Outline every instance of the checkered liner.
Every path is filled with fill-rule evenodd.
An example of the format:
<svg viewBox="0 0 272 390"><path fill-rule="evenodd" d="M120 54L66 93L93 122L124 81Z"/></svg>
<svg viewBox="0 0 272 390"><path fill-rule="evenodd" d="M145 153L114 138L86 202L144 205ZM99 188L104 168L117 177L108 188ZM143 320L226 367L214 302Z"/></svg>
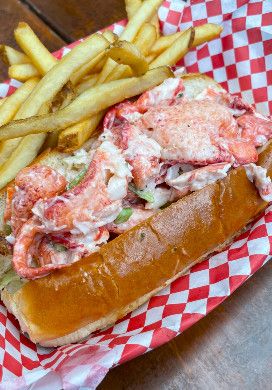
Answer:
<svg viewBox="0 0 272 390"><path fill-rule="evenodd" d="M204 316L218 305L270 259L272 248L272 206L270 206L228 249L195 266L185 275L181 277L142 306L125 317L112 327L92 335L84 342L55 349L48 349L37 346L30 342L28 338L20 333L18 324L12 315L7 312L4 306L0 304L0 375L2 382L0 389L24 389L33 383L36 390L45 383L51 388L77 389L82 387L95 388L102 380L110 368L146 352L168 341L182 332ZM190 52L180 64L185 66L187 72L204 72L213 77L232 93L239 93L248 101L255 104L258 110L265 114L272 114L272 0L263 1L245 0L215 0L211 1L195 0L186 5L180 0L165 1L159 12L162 31L167 34L184 29L193 24L197 25L208 21L221 24L225 27L221 37ZM20 83L14 80L10 80L0 85L0 96L10 95ZM125 21L114 24L111 29L118 33L122 31ZM55 53L59 59L75 44L73 44Z"/></svg>

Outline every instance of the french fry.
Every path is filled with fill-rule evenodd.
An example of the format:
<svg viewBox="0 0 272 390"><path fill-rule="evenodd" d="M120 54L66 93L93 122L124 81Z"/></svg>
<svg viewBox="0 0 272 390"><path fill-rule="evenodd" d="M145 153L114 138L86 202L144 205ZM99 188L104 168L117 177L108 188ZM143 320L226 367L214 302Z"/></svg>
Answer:
<svg viewBox="0 0 272 390"><path fill-rule="evenodd" d="M48 134L42 147L41 151L43 151L49 148L51 149L55 148L58 144L59 134L60 136L60 131L56 131Z"/></svg>
<svg viewBox="0 0 272 390"><path fill-rule="evenodd" d="M40 113L42 109L47 111L54 97L69 80L74 71L78 70L81 66L90 61L94 58L107 47L109 43L104 37L99 34L94 34L74 48L53 67L36 86L30 95L22 105L17 114L22 118L27 118ZM41 148L46 138L46 134L36 134L27 136L21 139L19 144L5 163L0 167L0 188L2 188L15 177L20 170L32 162ZM57 112L63 112L66 108ZM19 138L20 136L12 138Z"/></svg>
<svg viewBox="0 0 272 390"><path fill-rule="evenodd" d="M142 4L142 0L125 0L125 5L128 19L129 21L138 10L141 6Z"/></svg>
<svg viewBox="0 0 272 390"><path fill-rule="evenodd" d="M151 88L162 83L165 79L173 76L173 72L166 66L150 70L143 76L114 81L91 88L80 95L69 105L63 109L51 114L33 117L22 120L12 122L0 128L0 141L32 134L45 133L62 129L84 120L113 105L131 97L138 95Z"/></svg>
<svg viewBox="0 0 272 390"><path fill-rule="evenodd" d="M128 20L130 20L133 16L138 10L141 6L142 4L142 0L125 0L125 3ZM151 19L151 24L155 27L156 31L156 36L159 37L159 33L160 33L159 29L159 25L158 16L155 14Z"/></svg>
<svg viewBox="0 0 272 390"><path fill-rule="evenodd" d="M118 41L118 35L114 33L110 30L104 30L102 34L104 37L105 38L111 43L114 43L117 39Z"/></svg>
<svg viewBox="0 0 272 390"><path fill-rule="evenodd" d="M96 85L100 85L100 84L104 83L104 82L108 76L118 65L118 63L112 59L110 58L108 58L97 80Z"/></svg>
<svg viewBox="0 0 272 390"><path fill-rule="evenodd" d="M23 103L30 94L37 84L40 79L34 78L29 80L24 84L17 89L13 94L6 98L5 103L0 108L0 124L1 126L9 122L13 119L20 119L20 108ZM9 158L11 154L16 148L20 142L20 139L15 139L4 141L0 143L0 166Z"/></svg>
<svg viewBox="0 0 272 390"><path fill-rule="evenodd" d="M0 101L0 106L4 105L3 104L7 99L7 97L3 98L1 98Z"/></svg>
<svg viewBox="0 0 272 390"><path fill-rule="evenodd" d="M139 50L135 45L129 42L123 41L117 41L106 50L106 56L112 59L118 63L129 65L137 76L141 75L146 73L148 69L148 64L145 58Z"/></svg>
<svg viewBox="0 0 272 390"><path fill-rule="evenodd" d="M52 103L48 105L43 107L40 111L39 114L45 114L49 112L54 112L65 107L70 104L73 99L74 99L76 95L75 91L71 88L71 82L68 82L64 87L61 92L57 94L57 95ZM60 131L55 131L48 134L44 143L41 150L45 150L49 148L53 148L57 146L58 142L58 138L60 133ZM55 101L56 97L58 98L57 101Z"/></svg>
<svg viewBox="0 0 272 390"><path fill-rule="evenodd" d="M58 149L65 152L71 152L81 147L90 137L94 132L105 113L105 110L99 113L84 121L70 127L62 131L59 136L58 143ZM107 82L122 79L120 78L132 77L133 73L131 69L128 65L117 65L107 77L104 81Z"/></svg>
<svg viewBox="0 0 272 390"><path fill-rule="evenodd" d="M66 152L71 152L77 149L85 143L96 129L99 123L103 117L106 111L104 111L98 113L90 118L75 125L69 127L60 133L58 140L58 150Z"/></svg>
<svg viewBox="0 0 272 390"><path fill-rule="evenodd" d="M77 95L81 94L81 93L90 88L94 86L96 83L99 76L99 74L95 73L97 74L92 74L86 77L75 87L75 91Z"/></svg>
<svg viewBox="0 0 272 390"><path fill-rule="evenodd" d="M222 31L222 27L215 24L209 23L194 27L195 31L194 40L191 47L195 47L205 42L207 42L219 36ZM174 41L182 35L182 32L178 32L173 34L165 36L160 37L155 43L150 50L150 54L156 53L157 55L161 54L164 50L168 49L174 42Z"/></svg>
<svg viewBox="0 0 272 390"><path fill-rule="evenodd" d="M63 108L69 104L75 98L76 94L71 82L69 81L68 81L57 94L56 94L51 102L47 102L48 111L52 111L53 112L62 108Z"/></svg>
<svg viewBox="0 0 272 390"><path fill-rule="evenodd" d="M216 38L219 36L223 29L223 27L219 25L210 23L209 23L194 27L195 33L194 40L192 46L193 47L195 47L205 42L207 42Z"/></svg>
<svg viewBox="0 0 272 390"><path fill-rule="evenodd" d="M99 62L103 63L101 61L104 60L103 64L104 64L106 60L105 57L105 53L104 51L100 53L97 56L87 63L83 65L80 69L72 74L70 79L73 85L77 85L81 79L87 75L87 74L91 72L91 71ZM97 71L97 67L95 70L95 74ZM100 70L103 68L103 65L102 65Z"/></svg>
<svg viewBox="0 0 272 390"><path fill-rule="evenodd" d="M104 55L100 61L87 73L89 74L100 73L102 70L105 63L107 59L105 55Z"/></svg>
<svg viewBox="0 0 272 390"><path fill-rule="evenodd" d="M133 76L133 74L132 70L129 65L124 65L120 64L109 74L105 80L105 82L108 82L121 79L128 78Z"/></svg>
<svg viewBox="0 0 272 390"><path fill-rule="evenodd" d="M145 0L137 11L131 18L128 22L127 26L125 28L120 37L120 40L123 40L131 42L134 40L141 27L144 23L149 21L156 13L158 9L162 2L162 0Z"/></svg>
<svg viewBox="0 0 272 390"><path fill-rule="evenodd" d="M156 68L156 67L165 65L172 66L176 64L178 60L184 57L184 56L189 50L194 40L194 28L189 28L183 32L181 36L176 40L174 42L171 46L160 55L149 65L150 69Z"/></svg>
<svg viewBox="0 0 272 390"><path fill-rule="evenodd" d="M34 78L29 80L18 88L13 94L6 98L1 100L4 100L4 104L1 105L0 110L0 126L1 126L9 122L15 117L23 103L27 98L30 94L36 85L38 84L39 80L38 78ZM15 119L19 119L18 117Z"/></svg>
<svg viewBox="0 0 272 390"><path fill-rule="evenodd" d="M156 31L157 38L161 37L160 36L160 28L158 16L156 13L152 18L151 17L150 23L155 27Z"/></svg>
<svg viewBox="0 0 272 390"><path fill-rule="evenodd" d="M47 138L45 142L44 148L48 147L52 147L56 146L58 141L59 133L60 132L56 131L47 136ZM59 104L56 104L56 96L53 103L54 109L54 110L61 104L63 109L68 103L70 99L73 94L69 94L68 92L68 95L64 93L65 99L63 99L63 94L57 93L57 97L59 101L60 99ZM116 35L109 30L106 30L103 34L103 36L108 38L112 41L116 40ZM69 93L69 89L68 87L68 91Z"/></svg>
<svg viewBox="0 0 272 390"><path fill-rule="evenodd" d="M8 69L8 73L9 77L15 79L19 81L24 82L34 77L36 77L40 76L40 75L37 69L33 65L29 63L30 64L21 64L11 65Z"/></svg>
<svg viewBox="0 0 272 390"><path fill-rule="evenodd" d="M75 85L85 76L92 71L96 73L101 71L106 61L105 54L104 52L101 52L94 58L90 61L85 64L76 71L71 77L71 81L73 85ZM105 30L102 35L106 38L109 43L112 43L118 39L117 35L113 33L109 30Z"/></svg>
<svg viewBox="0 0 272 390"><path fill-rule="evenodd" d="M144 56L147 56L149 53L151 48L154 44L156 40L157 36L156 30L155 26L149 23L144 23L140 29L134 41L135 46L139 49Z"/></svg>
<svg viewBox="0 0 272 390"><path fill-rule="evenodd" d="M165 50L169 48L174 42L174 41L182 35L182 32L178 32L176 33L164 36L162 36L155 42L150 51L150 54L155 54L159 55L160 54Z"/></svg>
<svg viewBox="0 0 272 390"><path fill-rule="evenodd" d="M37 155L46 137L46 134L37 134L25 137L21 140L19 144L8 159L0 168L0 189L6 186L16 176L19 171L33 161Z"/></svg>
<svg viewBox="0 0 272 390"><path fill-rule="evenodd" d="M148 63L149 64L154 61L157 56L156 54L149 54L146 58L146 60Z"/></svg>
<svg viewBox="0 0 272 390"><path fill-rule="evenodd" d="M9 66L12 65L24 64L32 62L30 60L25 54L18 51L13 48L6 45L0 45L0 56L2 60L5 64Z"/></svg>
<svg viewBox="0 0 272 390"><path fill-rule="evenodd" d="M18 44L34 65L38 70L40 74L44 75L57 63L57 59L53 56L41 42L34 32L27 23L20 22L14 32L15 38Z"/></svg>
<svg viewBox="0 0 272 390"><path fill-rule="evenodd" d="M58 143L58 149L62 151L69 152L77 149L84 144L84 142L88 140L94 131L95 131L105 112L103 111L91 117L86 120L69 127L61 132L59 136ZM100 74L97 78L96 85L102 84L107 81L107 82L120 79L126 77L131 77L133 74L131 68L127 65L119 65L112 59L108 58ZM54 136L51 138L54 138L56 132L53 132ZM51 141L49 134L48 140Z"/></svg>
<svg viewBox="0 0 272 390"><path fill-rule="evenodd" d="M25 117L29 117L37 114L42 106L47 103L52 101L54 97L70 79L73 72L80 68L81 66L95 58L99 53L103 52L109 43L101 34L94 34L88 38L77 46L72 49L69 53L56 63L56 64L40 81L29 97L24 103L22 107L24 109Z"/></svg>
<svg viewBox="0 0 272 390"><path fill-rule="evenodd" d="M4 142L10 142L14 141L17 143L17 147L14 149L9 157L0 168L0 188L5 187L10 181L14 179L19 171L26 166L32 162L39 152L46 138L46 134L36 134L20 138L12 139ZM48 114L48 107L49 106L45 105L40 109L39 114ZM24 109L21 107L17 113L16 118L24 117Z"/></svg>

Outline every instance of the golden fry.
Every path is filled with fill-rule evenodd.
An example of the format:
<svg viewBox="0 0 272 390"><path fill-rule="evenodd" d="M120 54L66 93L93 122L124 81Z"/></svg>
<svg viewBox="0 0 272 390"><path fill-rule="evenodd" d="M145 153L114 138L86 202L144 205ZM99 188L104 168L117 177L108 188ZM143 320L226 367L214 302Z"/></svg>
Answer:
<svg viewBox="0 0 272 390"><path fill-rule="evenodd" d="M81 93L90 88L94 86L96 83L99 76L99 74L91 74L91 75L86 77L75 87L75 91L77 95L81 94Z"/></svg>
<svg viewBox="0 0 272 390"><path fill-rule="evenodd" d="M102 69L106 61L105 54L104 52L101 52L94 58L90 61L87 62L82 66L75 72L73 74L71 77L71 81L73 85L76 85L82 78L88 74L93 71L95 73L100 72ZM105 30L102 34L104 38L106 38L109 43L112 43L116 41L118 37L113 32L109 30Z"/></svg>
<svg viewBox="0 0 272 390"><path fill-rule="evenodd" d="M216 38L220 35L223 29L223 27L219 25L210 23L209 23L194 27L195 33L194 40L192 46L193 47L195 47L203 43L207 42Z"/></svg>
<svg viewBox="0 0 272 390"><path fill-rule="evenodd" d="M142 0L125 0L125 4L127 15L128 20L130 20L133 16L138 10L141 6L142 4Z"/></svg>
<svg viewBox="0 0 272 390"><path fill-rule="evenodd" d="M97 56L87 63L85 64L79 69L71 75L70 79L73 85L77 85L79 82L81 80L88 74L92 71L92 68L97 74L97 68L95 68L96 65L100 63L102 65L100 70L102 70L104 64L106 60L105 57L105 53L104 51L100 53ZM102 64L102 60L104 60L103 65Z"/></svg>
<svg viewBox="0 0 272 390"><path fill-rule="evenodd" d="M157 56L156 54L149 54L146 58L146 59L148 63L149 64L154 61Z"/></svg>
<svg viewBox="0 0 272 390"><path fill-rule="evenodd" d="M0 140L4 140L32 134L43 133L64 129L76 123L84 120L113 105L131 97L138 95L151 88L162 83L165 79L173 76L173 72L166 66L148 71L144 76L131 78L109 82L109 83L94 87L86 91L80 95L69 105L63 109L51 114L33 117L22 120L12 122L0 128Z"/></svg>
<svg viewBox="0 0 272 390"><path fill-rule="evenodd" d="M41 113L41 110L48 110L54 97L69 80L74 71L75 71L95 57L107 47L109 43L104 37L99 34L94 34L73 49L54 66L43 78L36 86L33 91L23 104L17 113L18 117L25 118ZM19 144L8 159L2 166L0 170L0 188L2 188L15 177L20 170L32 162L40 150L46 138L46 134L36 134L27 136L21 139ZM57 112L64 112L65 108ZM40 119L40 116L35 117ZM52 129L57 131L59 129ZM12 138L19 138L20 136Z"/></svg>
<svg viewBox="0 0 272 390"><path fill-rule="evenodd" d="M151 19L150 22L155 28L156 30L156 35L158 39L160 36L160 28L158 16L156 13Z"/></svg>
<svg viewBox="0 0 272 390"><path fill-rule="evenodd" d="M96 85L98 85L104 83L109 74L118 66L118 63L112 59L110 58L108 58L104 65L104 66L97 80Z"/></svg>
<svg viewBox="0 0 272 390"><path fill-rule="evenodd" d="M169 48L170 45L174 43L174 41L182 35L182 32L178 32L176 33L164 36L162 36L155 42L150 51L150 54L160 54L165 50Z"/></svg>
<svg viewBox="0 0 272 390"><path fill-rule="evenodd" d="M60 133L58 141L58 150L66 152L71 152L77 149L83 145L90 137L96 129L99 123L103 117L105 113L103 110L102 112L98 113L90 118L75 125L69 127Z"/></svg>
<svg viewBox="0 0 272 390"><path fill-rule="evenodd" d="M135 45L129 42L123 41L118 41L109 47L106 52L107 57L111 58L115 61L119 63L129 65L137 76L141 75L146 73L148 69L148 64L145 58L139 50Z"/></svg>
<svg viewBox="0 0 272 390"><path fill-rule="evenodd" d="M29 58L23 53L22 53L17 50L13 49L13 48L6 45L0 45L0 56L2 60L5 64L9 66L11 65L24 64L29 63L31 62Z"/></svg>
<svg viewBox="0 0 272 390"><path fill-rule="evenodd" d="M144 56L147 56L149 53L151 48L154 44L156 40L157 36L156 30L155 26L150 23L144 23L138 33L134 41L135 46L139 49Z"/></svg>
<svg viewBox="0 0 272 390"><path fill-rule="evenodd" d="M3 98L0 98L0 108L3 104L7 99L7 97Z"/></svg>
<svg viewBox="0 0 272 390"><path fill-rule="evenodd" d="M25 137L21 140L19 144L8 159L0 168L0 189L6 186L10 181L14 179L19 171L26 166L32 162L39 152L42 145L46 137L46 134L38 134Z"/></svg>
<svg viewBox="0 0 272 390"><path fill-rule="evenodd" d="M132 16L120 37L120 40L125 40L131 42L134 40L141 27L144 23L149 21L156 13L163 0L145 0L135 14Z"/></svg>
<svg viewBox="0 0 272 390"><path fill-rule="evenodd" d="M4 100L4 104L1 105L0 110L0 126L1 126L7 123L13 119L18 112L18 111L23 103L27 98L30 94L36 85L38 84L39 80L38 78L34 78L29 80L18 88L15 92ZM15 119L19 119L18 117Z"/></svg>
<svg viewBox="0 0 272 390"><path fill-rule="evenodd" d="M176 64L189 50L193 42L194 38L194 28L189 28L183 32L181 36L176 40L174 42L171 46L160 55L152 62L150 64L150 69L156 68L156 67L165 65L172 66Z"/></svg>
<svg viewBox="0 0 272 390"><path fill-rule="evenodd" d="M41 150L43 151L49 148L52 149L56 147L57 147L60 133L60 131L56 131L48 134L43 145Z"/></svg>
<svg viewBox="0 0 272 390"><path fill-rule="evenodd" d="M38 70L40 74L44 75L57 63L57 59L52 55L42 43L27 23L20 22L14 32L15 38L18 44L21 48L27 55L30 59L33 64Z"/></svg>
<svg viewBox="0 0 272 390"><path fill-rule="evenodd" d="M90 137L96 129L98 125L105 113L106 112L102 111L87 119L74 125L69 127L61 132L59 136L58 145L58 149L62 151L69 152L77 149L83 145ZM108 58L101 73L97 78L96 83L98 85L107 82L127 77L131 77L133 74L131 68L127 65L119 65L114 61ZM49 141L51 141L50 136L49 137ZM55 135L56 132L52 133Z"/></svg>
<svg viewBox="0 0 272 390"><path fill-rule="evenodd" d="M215 24L209 23L194 27L195 33L194 40L191 47L195 47L205 42L207 42L218 37L222 31L222 27ZM150 51L151 54L156 53L157 55L162 53L162 52L170 47L174 42L174 41L182 35L182 32L178 32L167 36L163 36L158 39L153 46Z"/></svg>
<svg viewBox="0 0 272 390"><path fill-rule="evenodd" d="M30 64L21 64L11 65L8 70L8 73L9 77L15 79L19 81L24 82L34 77L36 77L40 76L40 75L37 69L33 65L29 63Z"/></svg>
<svg viewBox="0 0 272 390"><path fill-rule="evenodd" d="M81 147L90 137L94 132L105 113L105 110L99 113L84 121L72 126L67 128L60 133L58 143L58 149L62 151L69 152L73 151ZM105 82L108 82L121 79L123 78L132 77L133 73L131 69L128 65L117 65L112 71L106 78Z"/></svg>
<svg viewBox="0 0 272 390"><path fill-rule="evenodd" d="M108 82L121 79L128 78L133 76L133 74L132 70L129 65L124 65L120 64L111 72L105 80L105 82Z"/></svg>
<svg viewBox="0 0 272 390"><path fill-rule="evenodd" d="M47 102L45 105L48 107L48 111L50 111L55 112L55 111L65 107L66 106L75 98L76 94L71 82L69 80L62 88L54 97L54 98L51 102Z"/></svg>
<svg viewBox="0 0 272 390"><path fill-rule="evenodd" d="M78 69L87 62L94 58L108 46L108 42L101 34L94 34L88 38L77 46L73 48L70 52L59 61L56 64L40 81L32 93L22 106L25 113L25 117L36 115L44 104L51 103L53 99L56 95L69 80L74 71Z"/></svg>
<svg viewBox="0 0 272 390"><path fill-rule="evenodd" d="M31 79L21 86L11 95L6 99L5 103L0 108L0 124L1 126L9 122L13 119L20 119L20 108L23 103L38 83L39 79L35 78ZM20 142L20 139L16 138L10 140L4 141L0 143L0 166L9 158L11 154L16 148Z"/></svg>
<svg viewBox="0 0 272 390"><path fill-rule="evenodd" d="M10 154L6 161L1 165L0 170L0 188L5 187L9 182L15 178L19 171L32 162L40 151L43 144L46 138L46 134L35 134L20 138L11 139L3 142L6 146L6 152L10 147ZM19 119L24 117L24 111L23 106L18 110L15 118ZM39 114L47 114L49 106L45 105L40 109Z"/></svg>
<svg viewBox="0 0 272 390"><path fill-rule="evenodd" d="M114 33L110 30L104 30L102 34L104 37L105 38L111 43L114 43L117 39L118 41L118 35Z"/></svg>

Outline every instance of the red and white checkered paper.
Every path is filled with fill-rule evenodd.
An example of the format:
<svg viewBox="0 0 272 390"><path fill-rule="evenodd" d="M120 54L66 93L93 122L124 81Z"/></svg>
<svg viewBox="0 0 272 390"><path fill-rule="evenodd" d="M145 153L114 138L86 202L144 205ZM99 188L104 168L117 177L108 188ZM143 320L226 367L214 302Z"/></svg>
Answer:
<svg viewBox="0 0 272 390"><path fill-rule="evenodd" d="M84 342L55 349L43 348L32 343L25 335L21 334L18 323L2 304L0 306L0 389L36 389L61 388L66 389L95 388L102 380L110 368L127 361L168 341L182 332L207 314L224 300L262 266L268 261L272 253L272 206L270 206L230 247L195 266L185 275L181 277L142 306L108 329L94 334ZM159 12L162 30L165 35L187 27L207 22L220 23L224 29L221 37L190 52L180 64L185 66L186 72L203 72L213 77L232 93L240 93L247 102L254 103L259 111L267 115L272 114L272 0L261 1L247 0L191 0L190 4L186 4L179 0L165 1ZM13 92L19 84L14 79L0 85L0 96L5 96ZM125 20L110 27L117 33L122 32ZM57 58L61 58L73 44L56 53Z"/></svg>

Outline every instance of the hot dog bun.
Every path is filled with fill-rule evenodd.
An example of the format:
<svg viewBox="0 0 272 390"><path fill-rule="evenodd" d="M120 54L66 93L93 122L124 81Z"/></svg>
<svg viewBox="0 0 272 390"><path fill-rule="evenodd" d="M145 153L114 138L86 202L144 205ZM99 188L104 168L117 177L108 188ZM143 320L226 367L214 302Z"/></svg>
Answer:
<svg viewBox="0 0 272 390"><path fill-rule="evenodd" d="M95 331L111 324L146 301L153 295L184 273L194 264L202 260L210 254L223 248L251 221L266 207L267 203L261 199L255 186L248 180L243 166L230 171L227 177L185 197L103 246L100 251L46 277L26 283L21 289L13 293L5 289L2 293L2 298L6 306L19 320L22 330L29 333L31 340L45 346L57 346L78 341ZM200 75L187 75L184 79L193 93L195 82L197 93L215 81ZM268 169L268 174L272 174L272 146L268 145L259 158L259 164Z"/></svg>

